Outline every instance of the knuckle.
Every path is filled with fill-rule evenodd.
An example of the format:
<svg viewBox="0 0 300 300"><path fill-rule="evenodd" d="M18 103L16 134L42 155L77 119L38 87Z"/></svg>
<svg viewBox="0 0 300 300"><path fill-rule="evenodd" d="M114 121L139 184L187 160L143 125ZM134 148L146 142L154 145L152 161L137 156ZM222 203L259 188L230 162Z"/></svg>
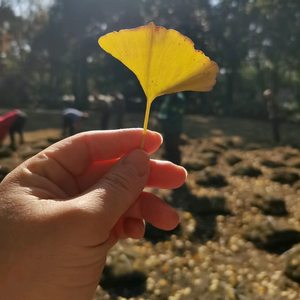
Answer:
<svg viewBox="0 0 300 300"><path fill-rule="evenodd" d="M106 180L106 184L108 184L110 188L119 191L123 193L128 193L132 190L133 186L133 175L135 175L134 170L130 170L130 168L125 172L116 172L107 174Z"/></svg>

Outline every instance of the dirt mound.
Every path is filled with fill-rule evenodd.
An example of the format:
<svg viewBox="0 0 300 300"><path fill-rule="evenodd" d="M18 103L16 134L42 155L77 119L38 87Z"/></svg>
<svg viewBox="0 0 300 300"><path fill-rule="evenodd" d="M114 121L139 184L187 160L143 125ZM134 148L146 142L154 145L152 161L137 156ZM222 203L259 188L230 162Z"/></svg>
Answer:
<svg viewBox="0 0 300 300"><path fill-rule="evenodd" d="M181 217L180 225L172 232L159 231L147 224L145 238L139 241L129 239L120 243L109 253L106 268L94 298L99 299L135 298L140 299L196 299L200 297L204 299L224 299L279 300L300 298L299 251L300 233L299 172L296 165L300 155L298 150L289 147L265 148L255 145L244 147L240 140L234 137L191 139L184 135L181 146L183 160L190 167L185 187L176 191L168 191L149 189L178 209ZM25 145L19 146L18 150L0 159L0 180L20 163L59 139L59 135L48 135L40 133L28 138ZM161 152L157 152L153 157L160 158ZM228 141L240 141L235 143Z"/></svg>

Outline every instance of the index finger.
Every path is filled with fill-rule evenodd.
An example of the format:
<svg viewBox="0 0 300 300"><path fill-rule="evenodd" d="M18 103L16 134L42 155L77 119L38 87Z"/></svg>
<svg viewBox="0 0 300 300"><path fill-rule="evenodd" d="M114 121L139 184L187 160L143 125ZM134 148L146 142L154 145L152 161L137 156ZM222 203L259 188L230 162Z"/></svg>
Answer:
<svg viewBox="0 0 300 300"><path fill-rule="evenodd" d="M140 147L142 136L142 129L124 129L120 130L98 131L93 131L81 133L63 140L51 146L43 151L42 153L50 157L56 161L72 175L74 176L78 176L84 173L93 163L101 161L116 159L131 152L131 151ZM162 138L159 133L147 130L144 148L144 151L150 154L156 151L161 146Z"/></svg>

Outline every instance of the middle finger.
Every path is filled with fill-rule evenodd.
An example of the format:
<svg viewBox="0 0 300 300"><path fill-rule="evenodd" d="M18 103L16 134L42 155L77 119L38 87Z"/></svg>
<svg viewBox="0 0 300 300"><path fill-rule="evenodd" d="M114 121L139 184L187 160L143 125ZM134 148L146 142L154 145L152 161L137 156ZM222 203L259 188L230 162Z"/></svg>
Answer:
<svg viewBox="0 0 300 300"><path fill-rule="evenodd" d="M185 181L187 173L185 169L170 162L166 161L150 160L151 170L150 175L147 183L147 187L166 189L174 189L180 187ZM91 187L99 181L110 169L118 160L110 160L93 164L85 173L77 177L77 183L81 192L83 192Z"/></svg>

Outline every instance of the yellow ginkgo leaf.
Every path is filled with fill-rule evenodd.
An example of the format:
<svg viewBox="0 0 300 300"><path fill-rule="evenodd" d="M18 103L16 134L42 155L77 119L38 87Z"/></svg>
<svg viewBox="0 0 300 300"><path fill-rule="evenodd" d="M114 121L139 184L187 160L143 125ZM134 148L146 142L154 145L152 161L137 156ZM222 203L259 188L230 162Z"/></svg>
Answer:
<svg viewBox="0 0 300 300"><path fill-rule="evenodd" d="M194 49L194 45L192 41L175 30L168 30L163 27L156 27L152 22L149 25L127 30L123 30L107 34L99 39L99 45L106 51L119 60L131 70L138 78L147 98L147 107L144 126L144 136L146 131L151 103L157 97L166 94L174 93L182 91L211 91L216 81L216 74L219 70L218 66L200 51Z"/></svg>

